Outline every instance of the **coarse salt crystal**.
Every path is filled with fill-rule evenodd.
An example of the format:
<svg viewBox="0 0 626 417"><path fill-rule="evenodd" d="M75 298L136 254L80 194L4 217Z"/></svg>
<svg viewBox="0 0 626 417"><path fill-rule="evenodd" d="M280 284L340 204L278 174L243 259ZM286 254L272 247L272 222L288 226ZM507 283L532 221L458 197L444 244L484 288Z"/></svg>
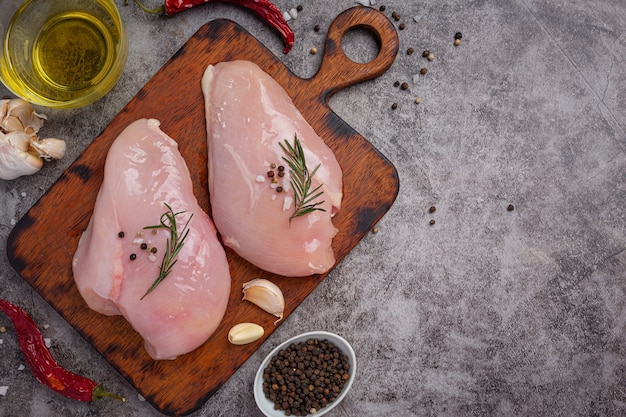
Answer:
<svg viewBox="0 0 626 417"><path fill-rule="evenodd" d="M0 345L3 344L3 339L0 339Z"/></svg>
<svg viewBox="0 0 626 417"><path fill-rule="evenodd" d="M8 390L9 387L7 386L0 386L0 395L5 396L7 394Z"/></svg>
<svg viewBox="0 0 626 417"><path fill-rule="evenodd" d="M26 192L22 192L21 195L22 197L26 197L27 195L27 193Z"/></svg>
<svg viewBox="0 0 626 417"><path fill-rule="evenodd" d="M370 5L370 1L368 0L359 0L355 2L364 6L368 6Z"/></svg>
<svg viewBox="0 0 626 417"><path fill-rule="evenodd" d="M146 401L144 397L140 394L137 394L138 398L140 402L144 402Z"/></svg>
<svg viewBox="0 0 626 417"><path fill-rule="evenodd" d="M283 211L286 211L290 209L292 205L293 200L292 198L287 196L287 197L284 198L283 207Z"/></svg>
<svg viewBox="0 0 626 417"><path fill-rule="evenodd" d="M44 338L44 340L46 347L50 348L51 346L51 339L49 338Z"/></svg>
<svg viewBox="0 0 626 417"><path fill-rule="evenodd" d="M144 242L144 239L142 238L137 238L133 240L133 243L136 244L140 244Z"/></svg>
<svg viewBox="0 0 626 417"><path fill-rule="evenodd" d="M289 10L289 15L294 19L296 19L298 15L297 9L293 8Z"/></svg>
<svg viewBox="0 0 626 417"><path fill-rule="evenodd" d="M22 364L21 363L18 367L18 371L21 371L25 369L25 366Z"/></svg>
<svg viewBox="0 0 626 417"><path fill-rule="evenodd" d="M265 176L261 175L258 175L256 178L256 182L261 183L265 182Z"/></svg>
<svg viewBox="0 0 626 417"><path fill-rule="evenodd" d="M284 13L283 11L283 19L284 17L285 21L287 21L291 20L291 14L290 16L289 12L285 11Z"/></svg>
<svg viewBox="0 0 626 417"><path fill-rule="evenodd" d="M44 329L49 329L50 325L49 324L45 324L41 327Z"/></svg>

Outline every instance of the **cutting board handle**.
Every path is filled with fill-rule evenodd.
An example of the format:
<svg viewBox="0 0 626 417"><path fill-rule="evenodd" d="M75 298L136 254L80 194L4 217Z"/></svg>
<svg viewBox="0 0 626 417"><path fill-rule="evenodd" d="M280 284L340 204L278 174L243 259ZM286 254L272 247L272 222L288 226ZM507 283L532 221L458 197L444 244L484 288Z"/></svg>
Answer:
<svg viewBox="0 0 626 417"><path fill-rule="evenodd" d="M397 32L391 21L382 13L370 7L357 6L340 13L329 27L322 60L319 70L309 81L320 97L324 97L326 103L335 92L357 83L378 77L390 67L396 58L399 48L399 41ZM379 49L378 55L371 61L366 63L357 63L346 56L341 45L342 39L347 32L354 29L363 29L372 34L378 43Z"/></svg>

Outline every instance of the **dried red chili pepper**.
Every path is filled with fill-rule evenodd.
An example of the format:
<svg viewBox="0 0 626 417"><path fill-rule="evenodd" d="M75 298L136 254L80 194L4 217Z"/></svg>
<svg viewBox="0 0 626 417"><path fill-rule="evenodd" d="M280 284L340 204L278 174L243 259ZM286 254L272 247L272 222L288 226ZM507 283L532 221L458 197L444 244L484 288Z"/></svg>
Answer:
<svg viewBox="0 0 626 417"><path fill-rule="evenodd" d="M165 4L154 9L148 9L138 0L134 0L137 5L145 11L151 13L164 13L167 15L172 15L200 4L207 3L219 2L236 4L247 8L255 13L282 35L285 46L283 53L288 53L293 46L295 36L293 31L288 24L280 10L271 2L267 0L165 0Z"/></svg>
<svg viewBox="0 0 626 417"><path fill-rule="evenodd" d="M109 397L124 401L126 399L105 391L101 385L87 378L66 370L58 365L47 348L42 335L32 318L20 307L0 298L0 309L12 320L17 336L18 341L23 352L26 361L36 378L43 384L57 392L71 399L87 402L94 401L100 398Z"/></svg>

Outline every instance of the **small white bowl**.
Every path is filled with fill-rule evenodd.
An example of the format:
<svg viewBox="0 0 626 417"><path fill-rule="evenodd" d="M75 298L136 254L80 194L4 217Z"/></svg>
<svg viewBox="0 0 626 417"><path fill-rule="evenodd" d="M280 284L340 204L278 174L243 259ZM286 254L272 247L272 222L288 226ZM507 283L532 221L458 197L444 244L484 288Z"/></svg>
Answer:
<svg viewBox="0 0 626 417"><path fill-rule="evenodd" d="M340 403L350 389L355 377L356 371L356 356L351 346L345 339L338 335L323 331L313 331L298 335L287 340L279 345L268 354L261 364L256 374L254 382L254 395L257 406L264 415L268 417L285 417L286 415L283 410L275 410L273 402L266 397L263 391L263 376L264 370L272 358L277 354L279 350L284 349L292 343L297 343L305 341L309 339L327 340L336 346L347 356L350 367L350 377L344 386L340 394L335 400L319 410L314 414L308 415L317 417L322 416L329 412Z"/></svg>

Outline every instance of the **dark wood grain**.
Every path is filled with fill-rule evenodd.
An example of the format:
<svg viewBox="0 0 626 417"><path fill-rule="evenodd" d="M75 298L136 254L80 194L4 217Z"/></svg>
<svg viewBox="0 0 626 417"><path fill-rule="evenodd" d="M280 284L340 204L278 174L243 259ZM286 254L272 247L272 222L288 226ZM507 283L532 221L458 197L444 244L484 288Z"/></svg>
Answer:
<svg viewBox="0 0 626 417"><path fill-rule="evenodd" d="M260 271L227 249L233 284L225 318L213 336L200 348L173 361L154 361L145 352L142 339L122 317L106 317L89 309L79 294L73 282L71 260L81 234L88 224L102 180L105 157L112 142L129 123L143 117L160 119L162 130L179 142L179 148L189 167L199 204L210 213L207 178L206 126L200 80L207 65L229 60L242 59L254 61L282 85L306 119L334 151L344 173L344 198L342 208L333 221L339 231L333 242L338 263L344 258L393 204L399 188L399 180L394 166L367 141L337 116L328 106L328 99L338 90L378 76L390 67L398 51L398 39L394 27L384 15L370 8L357 7L340 14L330 27L319 72L309 80L297 77L246 31L231 21L215 20L202 27L144 87L16 225L9 237L7 247L10 262L19 274L161 412L171 415L187 414L197 409L240 367L275 329L272 315L259 315L257 307L241 301L241 284L253 277L265 277L277 283L283 290L286 300L286 318L328 274L302 278L285 278ZM379 40L380 52L374 60L365 64L355 63L345 56L340 45L343 35L352 28L366 28ZM233 346L227 342L227 333L232 325L251 320L262 325L267 332L261 340L245 346Z"/></svg>

